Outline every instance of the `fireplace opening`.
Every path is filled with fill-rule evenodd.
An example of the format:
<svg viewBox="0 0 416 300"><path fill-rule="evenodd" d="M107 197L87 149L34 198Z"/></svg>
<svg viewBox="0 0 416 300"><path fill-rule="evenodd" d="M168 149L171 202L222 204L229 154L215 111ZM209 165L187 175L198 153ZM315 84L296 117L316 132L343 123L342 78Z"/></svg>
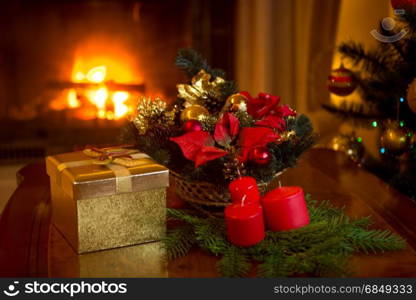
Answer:
<svg viewBox="0 0 416 300"><path fill-rule="evenodd" d="M231 77L233 72L234 0L152 0L78 0L66 1L38 0L18 0L4 2L0 14L2 39L0 43L0 117L0 163L23 162L41 158L45 155L74 150L89 144L100 146L115 144L120 130L134 113L138 99L143 95L164 98L168 103L176 97L176 83L186 79L172 64L179 48L191 47L201 52L215 65L226 70Z"/></svg>

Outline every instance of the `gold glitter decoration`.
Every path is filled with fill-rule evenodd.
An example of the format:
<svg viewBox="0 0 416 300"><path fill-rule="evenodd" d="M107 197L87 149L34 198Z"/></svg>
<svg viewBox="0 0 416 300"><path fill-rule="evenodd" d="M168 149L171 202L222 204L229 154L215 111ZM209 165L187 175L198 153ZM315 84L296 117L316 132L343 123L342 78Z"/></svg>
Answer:
<svg viewBox="0 0 416 300"><path fill-rule="evenodd" d="M93 164L73 166L60 171L58 167L64 163L81 162L86 157L83 152L79 151L47 157L46 164L51 186L51 199L54 224L77 253L82 253L144 243L159 240L164 236L166 225L166 188L169 182L168 170L162 166L147 158L143 158L144 164L130 168L119 167L125 169L126 174L123 178L122 182L131 181L131 192L117 192L118 180L111 165L105 166Z"/></svg>
<svg viewBox="0 0 416 300"><path fill-rule="evenodd" d="M203 70L200 70L198 74L193 77L191 81L191 85L185 84L178 84L177 87L178 93L178 97L185 100L185 107L198 104L204 105L205 101L210 97L217 99L221 97L220 87L225 81L222 77L217 77L211 81L211 75L207 73Z"/></svg>
<svg viewBox="0 0 416 300"><path fill-rule="evenodd" d="M201 117L199 121L201 124L204 131L213 132L215 129L216 124L218 120L218 118L214 116L210 115L205 115Z"/></svg>
<svg viewBox="0 0 416 300"><path fill-rule="evenodd" d="M289 140L291 137L296 136L296 132L293 130L289 131L286 131L280 134L282 140L285 141Z"/></svg>
<svg viewBox="0 0 416 300"><path fill-rule="evenodd" d="M133 122L135 126L138 130L140 134L145 134L149 128L155 125L159 124L163 125L170 126L174 124L174 119L176 111L176 106L171 110L167 110L167 103L159 98L154 99L143 97L139 102L137 108L137 115L134 119Z"/></svg>
<svg viewBox="0 0 416 300"><path fill-rule="evenodd" d="M78 249L80 253L131 245L160 240L164 236L166 227L166 197L164 188L133 193L114 195L103 198L95 198L79 201L77 210L78 218Z"/></svg>

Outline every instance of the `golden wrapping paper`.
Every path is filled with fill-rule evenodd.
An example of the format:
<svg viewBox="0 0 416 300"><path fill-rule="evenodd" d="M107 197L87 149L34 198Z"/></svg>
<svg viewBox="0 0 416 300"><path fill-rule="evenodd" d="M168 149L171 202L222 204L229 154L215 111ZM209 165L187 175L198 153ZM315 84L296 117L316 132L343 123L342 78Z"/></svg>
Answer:
<svg viewBox="0 0 416 300"><path fill-rule="evenodd" d="M137 166L129 168L113 164L105 165L96 165L82 152L73 152L47 157L46 162L48 175L50 176L53 223L78 253L83 253L131 245L160 240L165 235L166 225L166 188L169 183L168 169L157 164L145 155L141 154L135 155L142 163Z"/></svg>

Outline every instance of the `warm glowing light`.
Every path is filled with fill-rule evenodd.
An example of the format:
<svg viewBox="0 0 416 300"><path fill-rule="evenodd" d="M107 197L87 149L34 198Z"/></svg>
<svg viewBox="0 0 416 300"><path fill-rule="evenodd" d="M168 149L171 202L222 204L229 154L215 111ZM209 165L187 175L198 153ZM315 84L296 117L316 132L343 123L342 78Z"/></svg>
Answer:
<svg viewBox="0 0 416 300"><path fill-rule="evenodd" d="M125 103L129 97L129 93L127 92L123 92L119 91L114 93L112 99L114 106L114 118L117 119L124 117L129 112L129 108Z"/></svg>
<svg viewBox="0 0 416 300"><path fill-rule="evenodd" d="M106 114L106 119L109 120L114 120L115 116L113 112L111 111L107 111Z"/></svg>
<svg viewBox="0 0 416 300"><path fill-rule="evenodd" d="M81 104L79 100L78 99L77 94L75 89L70 89L67 95L67 103L69 108L77 108L81 106Z"/></svg>
<svg viewBox="0 0 416 300"><path fill-rule="evenodd" d="M99 110L103 110L105 111L107 99L108 99L108 91L106 87L102 87L96 90L91 90L87 92L87 96L90 102L94 104Z"/></svg>
<svg viewBox="0 0 416 300"><path fill-rule="evenodd" d="M83 72L79 71L77 72L76 72L74 76L74 80L78 82L79 81L83 81L85 80L85 76Z"/></svg>
<svg viewBox="0 0 416 300"><path fill-rule="evenodd" d="M125 102L128 98L129 97L129 93L127 92L118 91L113 94L113 101L114 103L118 102L116 103L121 103Z"/></svg>
<svg viewBox="0 0 416 300"><path fill-rule="evenodd" d="M54 100L49 103L49 107L54 110L58 111L63 110L67 108L67 103L60 97Z"/></svg>
<svg viewBox="0 0 416 300"><path fill-rule="evenodd" d="M57 110L62 110L71 109L71 114L80 119L89 120L96 119L119 120L135 113L135 98L137 98L137 91L112 90L111 82L115 82L122 85L134 82L139 84L144 82L142 74L138 73L135 58L136 57L126 52L124 47L104 41L98 38L95 38L84 43L77 48L74 54L74 61L72 67L71 78L71 82L75 83L71 89L64 91L60 97L50 103L51 108Z"/></svg>
<svg viewBox="0 0 416 300"><path fill-rule="evenodd" d="M100 119L105 119L106 117L106 111L104 110L99 110L97 114L97 117Z"/></svg>
<svg viewBox="0 0 416 300"><path fill-rule="evenodd" d="M86 76L87 80L94 83L100 83L104 81L106 77L107 73L107 69L106 66L98 66L89 70Z"/></svg>

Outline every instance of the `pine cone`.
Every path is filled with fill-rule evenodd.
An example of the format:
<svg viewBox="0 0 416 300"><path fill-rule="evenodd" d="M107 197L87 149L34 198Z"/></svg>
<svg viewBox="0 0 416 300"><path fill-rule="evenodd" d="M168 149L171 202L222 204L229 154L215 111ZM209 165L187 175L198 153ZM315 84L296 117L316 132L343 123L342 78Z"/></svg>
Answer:
<svg viewBox="0 0 416 300"><path fill-rule="evenodd" d="M218 114L221 110L225 103L225 101L220 99L220 95L217 94L219 93L211 92L210 92L206 98L201 99L202 105L208 109L211 114Z"/></svg>
<svg viewBox="0 0 416 300"><path fill-rule="evenodd" d="M224 163L223 173L225 179L231 181L241 176L242 176L246 175L246 171L244 167L244 164L240 162L237 158L236 158Z"/></svg>
<svg viewBox="0 0 416 300"><path fill-rule="evenodd" d="M175 135L177 131L177 128L173 126L169 126L158 124L148 129L146 133L146 138L147 138L152 141L153 144L157 144L162 145L166 144L169 140L169 138Z"/></svg>

